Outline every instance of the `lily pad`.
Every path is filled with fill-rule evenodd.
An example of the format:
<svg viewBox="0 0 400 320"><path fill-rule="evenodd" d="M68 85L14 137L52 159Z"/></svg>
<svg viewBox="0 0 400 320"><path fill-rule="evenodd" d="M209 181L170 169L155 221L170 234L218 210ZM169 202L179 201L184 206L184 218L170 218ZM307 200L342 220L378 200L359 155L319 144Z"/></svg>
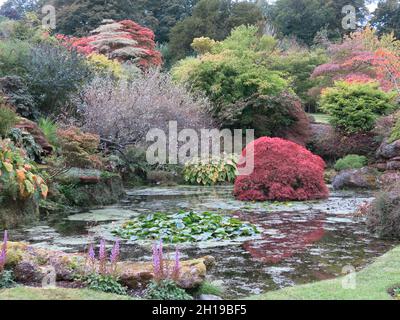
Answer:
<svg viewBox="0 0 400 320"><path fill-rule="evenodd" d="M142 215L133 219L114 231L113 233L121 237L132 241L139 240L157 240L161 239L167 243L174 243L197 242L229 240L244 237L251 237L260 233L256 226L233 217L225 216L212 212L191 212L181 212L171 215L164 213L155 213L147 215Z"/></svg>

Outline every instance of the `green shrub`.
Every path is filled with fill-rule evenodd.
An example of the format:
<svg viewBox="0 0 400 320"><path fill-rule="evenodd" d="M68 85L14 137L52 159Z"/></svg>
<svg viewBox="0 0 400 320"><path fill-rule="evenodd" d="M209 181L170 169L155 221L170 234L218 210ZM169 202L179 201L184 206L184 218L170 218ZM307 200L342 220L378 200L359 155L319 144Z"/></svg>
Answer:
<svg viewBox="0 0 400 320"><path fill-rule="evenodd" d="M388 142L391 143L400 139L400 117L397 116L399 115L396 115L397 119L393 128L392 129Z"/></svg>
<svg viewBox="0 0 400 320"><path fill-rule="evenodd" d="M26 74L25 62L26 62L29 56L30 45L26 42L17 40L2 40L0 43L0 78L9 75L16 75L21 76Z"/></svg>
<svg viewBox="0 0 400 320"><path fill-rule="evenodd" d="M27 73L26 77L30 92L34 97L41 114L46 115L57 114L65 105L69 100L70 96L81 88L83 84L91 78L92 74L88 65L84 57L75 52L60 46L46 44L43 44L32 47L29 58L25 61L25 66Z"/></svg>
<svg viewBox="0 0 400 320"><path fill-rule="evenodd" d="M186 164L183 173L185 181L191 184L209 185L209 186L227 182L231 183L235 181L237 174L237 159L236 155L226 155L222 157L214 157L210 159L194 159Z"/></svg>
<svg viewBox="0 0 400 320"><path fill-rule="evenodd" d="M57 147L58 143L57 126L53 121L48 118L40 118L38 123L40 128L50 144Z"/></svg>
<svg viewBox="0 0 400 320"><path fill-rule="evenodd" d="M381 238L388 239L400 239L400 184L396 184L379 193L376 198L368 208L367 213L367 228Z"/></svg>
<svg viewBox="0 0 400 320"><path fill-rule="evenodd" d="M368 160L365 156L353 155L350 155L338 160L335 165L334 168L338 171L350 169L358 169L363 167L367 164Z"/></svg>
<svg viewBox="0 0 400 320"><path fill-rule="evenodd" d="M25 150L27 155L29 159L34 161L36 162L40 162L41 160L42 150L41 146L37 144L34 138L30 133L24 132L17 128L12 128L9 133L8 136L11 140L16 146Z"/></svg>
<svg viewBox="0 0 400 320"><path fill-rule="evenodd" d="M25 118L34 119L38 118L38 110L34 98L30 93L28 87L25 82L24 79L18 76L12 75L0 79L0 91L6 96L7 102L15 108L17 113Z"/></svg>
<svg viewBox="0 0 400 320"><path fill-rule="evenodd" d="M17 122L17 117L16 113L5 105L0 103L0 138L5 137L14 126Z"/></svg>
<svg viewBox="0 0 400 320"><path fill-rule="evenodd" d="M107 293L111 293L121 295L126 295L127 293L126 288L121 285L116 278L110 275L102 275L93 273L84 277L84 283L88 288L92 290L101 291Z"/></svg>
<svg viewBox="0 0 400 320"><path fill-rule="evenodd" d="M7 289L16 286L16 284L14 280L14 276L12 271L10 270L4 270L4 271L0 273L0 289Z"/></svg>
<svg viewBox="0 0 400 320"><path fill-rule="evenodd" d="M331 116L330 124L348 133L368 132L372 130L378 117L387 114L395 109L394 99L395 93L387 93L379 89L379 85L375 83L358 83L336 82L334 87L327 89L322 93L320 103L321 109Z"/></svg>
<svg viewBox="0 0 400 320"><path fill-rule="evenodd" d="M174 281L170 280L163 280L158 282L152 281L147 288L145 294L145 298L151 300L193 300L193 297L188 294L185 290L178 287Z"/></svg>

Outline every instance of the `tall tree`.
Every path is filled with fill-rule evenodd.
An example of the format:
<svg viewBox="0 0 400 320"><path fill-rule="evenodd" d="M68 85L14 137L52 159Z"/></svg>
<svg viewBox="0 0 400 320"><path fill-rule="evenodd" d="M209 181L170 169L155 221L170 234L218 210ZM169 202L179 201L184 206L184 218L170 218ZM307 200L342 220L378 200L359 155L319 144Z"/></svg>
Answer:
<svg viewBox="0 0 400 320"><path fill-rule="evenodd" d="M65 34L79 36L87 35L88 32L97 28L101 24L104 19L123 20L128 19L136 22L153 30L155 33L157 41L162 43L168 41L168 34L171 28L186 17L191 15L194 6L199 0L165 0L161 1L157 0L51 0L57 9L57 32Z"/></svg>
<svg viewBox="0 0 400 320"><path fill-rule="evenodd" d="M8 0L1 6L0 11L0 15L4 16L10 19L17 20L19 20L23 18L27 12L38 11L38 10L42 4L43 6L43 0Z"/></svg>
<svg viewBox="0 0 400 320"><path fill-rule="evenodd" d="M245 1L237 2L230 0L200 0L193 10L193 14L182 21L172 28L170 34L169 53L175 61L185 57L192 52L191 45L194 39L202 36L211 38L215 40L222 40L226 38L234 27L241 25L252 25L256 24L264 18L261 9L254 3Z"/></svg>
<svg viewBox="0 0 400 320"><path fill-rule="evenodd" d="M379 34L394 32L395 36L400 39L400 0L385 0L379 2L377 8L373 14L372 25L377 28Z"/></svg>
<svg viewBox="0 0 400 320"><path fill-rule="evenodd" d="M319 31L323 29L327 29L328 35L332 40L355 30L347 30L342 27L342 22L345 15L341 12L345 5L353 5L356 9L357 24L359 25L364 22L367 11L365 0L277 0L274 4L266 7L268 20L273 24L282 35L287 36L294 36L305 43L309 45L313 43L314 38Z"/></svg>

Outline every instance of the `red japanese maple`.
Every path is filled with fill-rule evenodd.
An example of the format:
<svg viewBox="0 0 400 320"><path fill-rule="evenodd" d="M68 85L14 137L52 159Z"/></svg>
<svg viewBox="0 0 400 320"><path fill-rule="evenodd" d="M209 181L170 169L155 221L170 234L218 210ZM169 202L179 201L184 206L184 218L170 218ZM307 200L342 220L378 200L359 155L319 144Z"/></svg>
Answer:
<svg viewBox="0 0 400 320"><path fill-rule="evenodd" d="M130 20L125 20L119 22L109 21L93 31L91 36L81 38L69 37L62 35L56 37L64 44L74 48L84 55L89 55L95 52L105 55L111 59L115 59L121 62L132 62L142 69L147 69L152 66L160 66L162 63L161 53L156 50L155 37L153 31Z"/></svg>
<svg viewBox="0 0 400 320"><path fill-rule="evenodd" d="M322 159L296 143L278 138L273 138L263 137L249 144L243 152L243 158L250 152L254 152L254 169L251 175L242 175L238 177L235 183L234 194L237 199L244 201L261 201L276 200L280 201L322 199L328 197L329 193L324 181L324 172L325 164Z"/></svg>

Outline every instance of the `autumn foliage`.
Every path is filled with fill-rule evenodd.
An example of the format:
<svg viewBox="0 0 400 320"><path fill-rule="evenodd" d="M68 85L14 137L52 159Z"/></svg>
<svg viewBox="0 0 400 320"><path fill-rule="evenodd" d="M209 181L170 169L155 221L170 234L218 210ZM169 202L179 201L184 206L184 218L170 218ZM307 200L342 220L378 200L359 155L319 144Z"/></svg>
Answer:
<svg viewBox="0 0 400 320"><path fill-rule="evenodd" d="M152 66L160 66L162 63L161 53L157 51L153 31L130 20L125 20L118 22L108 21L97 29L92 31L90 36L81 38L69 37L62 35L56 37L64 44L71 47L76 48L79 52L89 56L94 53L105 54L109 59L114 59L120 62L129 62L133 63L142 69L147 69Z"/></svg>
<svg viewBox="0 0 400 320"><path fill-rule="evenodd" d="M337 80L343 80L352 83L356 83L379 82L382 89L386 91L395 90L400 93L399 79L400 77L400 42L391 33L378 38L373 29L368 27L363 30L353 33L344 39L341 44L332 44L328 49L331 58L329 63L318 66L313 73L312 77L323 77L330 79L331 83Z"/></svg>
<svg viewBox="0 0 400 320"><path fill-rule="evenodd" d="M243 201L267 201L271 200L284 201L297 200L301 201L327 198L329 194L328 190L323 178L325 163L320 157L313 154L303 147L292 142L278 138L263 137L249 144L243 152L242 156L246 157L250 152L254 152L254 171L249 175L242 175L238 177L235 183L234 194L237 199ZM244 165L242 163L239 168Z"/></svg>

